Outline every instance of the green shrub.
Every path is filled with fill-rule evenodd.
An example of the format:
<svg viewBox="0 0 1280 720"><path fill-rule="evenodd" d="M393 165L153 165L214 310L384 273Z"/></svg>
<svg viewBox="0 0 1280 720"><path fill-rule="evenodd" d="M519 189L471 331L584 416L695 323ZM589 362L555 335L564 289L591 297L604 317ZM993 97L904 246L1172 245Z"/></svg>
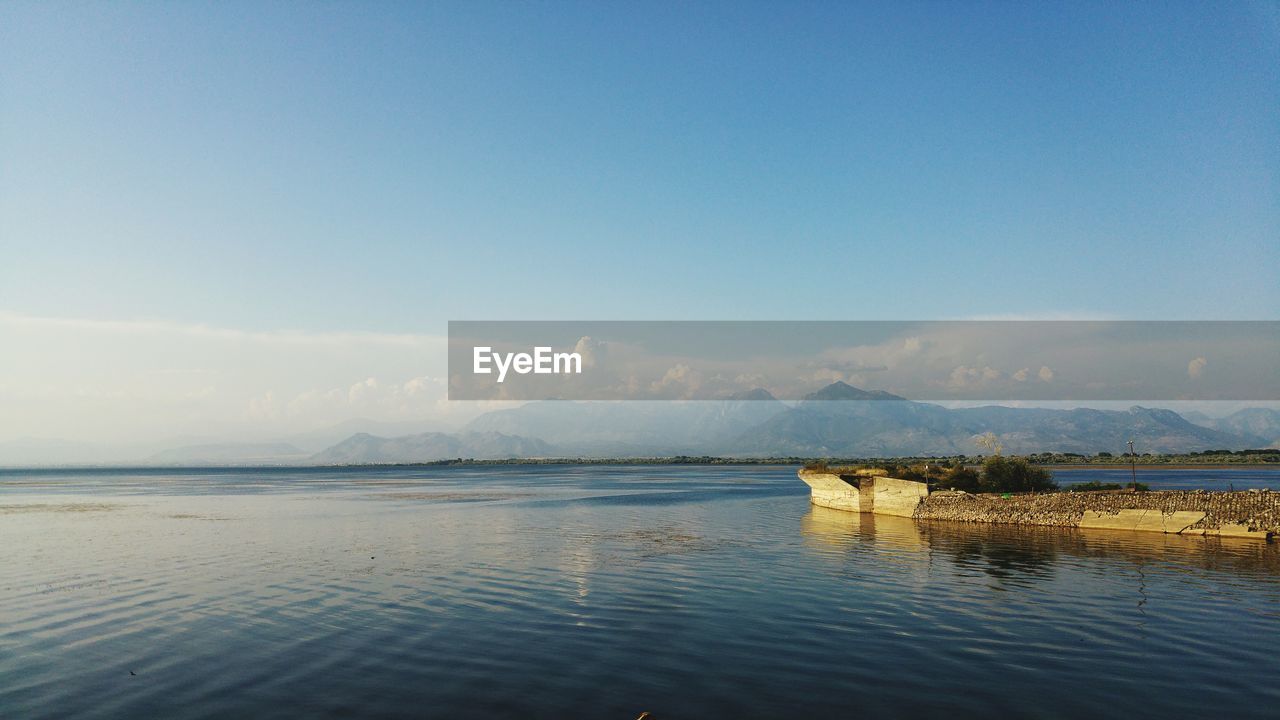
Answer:
<svg viewBox="0 0 1280 720"><path fill-rule="evenodd" d="M1072 491L1078 491L1082 492L1093 491L1102 491L1121 490L1122 486L1115 483L1102 483L1096 480L1084 483L1079 483L1072 485L1067 488Z"/></svg>
<svg viewBox="0 0 1280 720"><path fill-rule="evenodd" d="M1127 483L1123 485L1115 483L1102 483L1096 480L1085 483L1079 483L1069 486L1067 489L1080 492L1091 491L1116 491L1131 488L1143 492L1151 490L1148 485L1141 483Z"/></svg>
<svg viewBox="0 0 1280 720"><path fill-rule="evenodd" d="M980 482L981 489L985 492L1027 492L1056 490L1057 486L1048 470L1031 465L1025 458L994 455L984 461Z"/></svg>
<svg viewBox="0 0 1280 720"><path fill-rule="evenodd" d="M940 488L960 490L967 492L974 493L981 491L980 474L975 470L961 466L950 469L937 484Z"/></svg>
<svg viewBox="0 0 1280 720"><path fill-rule="evenodd" d="M910 466L901 466L896 468L896 472L891 472L890 476L902 479L920 482L927 482L928 478L922 465L912 465Z"/></svg>

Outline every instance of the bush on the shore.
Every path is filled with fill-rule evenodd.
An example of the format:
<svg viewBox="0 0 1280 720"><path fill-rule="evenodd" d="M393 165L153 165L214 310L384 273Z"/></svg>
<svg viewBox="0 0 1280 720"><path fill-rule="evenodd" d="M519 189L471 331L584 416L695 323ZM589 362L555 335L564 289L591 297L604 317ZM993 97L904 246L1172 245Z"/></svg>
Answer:
<svg viewBox="0 0 1280 720"><path fill-rule="evenodd" d="M958 466L949 470L942 480L937 483L938 487L946 489L952 489L972 493L982 492L981 479L980 474L974 469L963 466Z"/></svg>
<svg viewBox="0 0 1280 720"><path fill-rule="evenodd" d="M919 482L927 482L928 478L924 466L918 465L904 465L891 468L893 469L886 468L889 472L889 476Z"/></svg>
<svg viewBox="0 0 1280 720"><path fill-rule="evenodd" d="M995 455L985 460L980 471L961 465L950 468L942 478L932 484L937 488L958 490L970 493L1010 493L1054 491L1058 489L1049 470L1030 464L1026 458Z"/></svg>
<svg viewBox="0 0 1280 720"><path fill-rule="evenodd" d="M1131 488L1140 492L1145 492L1150 490L1149 486L1143 483L1129 483L1122 485L1115 483L1103 483L1096 480L1084 483L1079 483L1066 487L1067 490L1079 492L1098 491L1116 491Z"/></svg>
<svg viewBox="0 0 1280 720"><path fill-rule="evenodd" d="M1122 486L1116 483L1103 483L1095 480L1083 483L1077 483L1064 488L1069 491L1081 492L1102 491L1112 491L1121 490Z"/></svg>
<svg viewBox="0 0 1280 720"><path fill-rule="evenodd" d="M1032 465L1024 458L994 455L984 460L980 481L980 489L985 492L1025 492L1052 491L1057 489L1057 483L1053 481L1051 473L1046 469Z"/></svg>
<svg viewBox="0 0 1280 720"><path fill-rule="evenodd" d="M1049 470L1031 464L1026 458L992 455L984 461L981 472L960 463L930 465L927 471L925 464L899 464L891 462L880 462L859 466L830 465L824 461L809 462L804 467L808 470L846 475L878 473L901 479L926 482L935 489L952 489L976 493L1038 492L1058 490Z"/></svg>

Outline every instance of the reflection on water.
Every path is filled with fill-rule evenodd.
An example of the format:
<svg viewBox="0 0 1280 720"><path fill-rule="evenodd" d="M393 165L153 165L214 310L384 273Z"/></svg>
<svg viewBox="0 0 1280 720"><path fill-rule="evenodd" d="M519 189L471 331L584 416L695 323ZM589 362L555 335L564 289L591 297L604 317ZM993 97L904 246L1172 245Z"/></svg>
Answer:
<svg viewBox="0 0 1280 720"><path fill-rule="evenodd" d="M0 671L0 717L635 717L738 718L937 715L1061 717L1172 714L1265 718L1280 700L1271 672L1280 635L1280 545L1209 538L942 523L854 514L810 506L792 468L626 468L534 467L0 476Z"/></svg>
<svg viewBox="0 0 1280 720"><path fill-rule="evenodd" d="M1241 539L1118 531L935 521L922 523L911 519L841 511L812 505L801 521L801 531L815 547L845 549L876 543L900 550L941 554L961 568L974 567L995 577L1010 578L1048 573L1064 557L1127 562L1139 567L1156 563L1171 570L1221 571L1242 574L1260 582L1280 582L1280 544Z"/></svg>

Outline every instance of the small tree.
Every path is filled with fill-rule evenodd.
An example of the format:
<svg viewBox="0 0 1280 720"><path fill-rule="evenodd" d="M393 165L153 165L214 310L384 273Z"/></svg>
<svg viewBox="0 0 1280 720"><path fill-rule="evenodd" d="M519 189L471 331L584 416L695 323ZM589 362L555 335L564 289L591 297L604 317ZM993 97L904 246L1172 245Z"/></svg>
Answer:
<svg viewBox="0 0 1280 720"><path fill-rule="evenodd" d="M980 484L981 489L987 492L1027 492L1056 490L1057 486L1048 470L1031 465L1025 458L995 455L984 460Z"/></svg>
<svg viewBox="0 0 1280 720"><path fill-rule="evenodd" d="M981 492L980 477L978 471L962 466L958 466L951 469L937 485L943 487L972 493Z"/></svg>
<svg viewBox="0 0 1280 720"><path fill-rule="evenodd" d="M995 456L1000 456L1002 449L1002 444L997 435L989 431L974 438L974 442L979 446L988 449Z"/></svg>

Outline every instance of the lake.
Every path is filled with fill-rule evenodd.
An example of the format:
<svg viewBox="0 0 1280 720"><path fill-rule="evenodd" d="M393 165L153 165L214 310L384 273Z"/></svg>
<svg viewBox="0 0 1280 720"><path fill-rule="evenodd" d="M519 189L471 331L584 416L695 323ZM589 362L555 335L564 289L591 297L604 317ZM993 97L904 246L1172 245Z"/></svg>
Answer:
<svg viewBox="0 0 1280 720"><path fill-rule="evenodd" d="M1037 717L1136 716L1276 717L1280 693L1275 677L1280 636L1280 548L1274 543L1112 532L934 523L852 514L810 506L793 466L475 466L344 469L0 471L0 718L273 717L587 718L721 718L987 716ZM1151 487L1280 487L1280 472L1270 469L1138 470ZM1058 482L1126 482L1126 468L1056 471Z"/></svg>

